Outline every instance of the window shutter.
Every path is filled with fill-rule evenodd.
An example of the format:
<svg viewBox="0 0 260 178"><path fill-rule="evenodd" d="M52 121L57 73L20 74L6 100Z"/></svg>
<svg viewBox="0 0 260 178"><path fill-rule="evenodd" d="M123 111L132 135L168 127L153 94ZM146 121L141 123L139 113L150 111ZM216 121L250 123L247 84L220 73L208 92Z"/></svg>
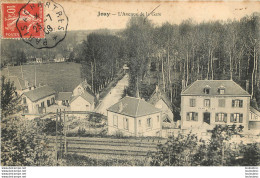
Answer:
<svg viewBox="0 0 260 178"><path fill-rule="evenodd" d="M235 100L232 100L232 107L236 106L235 105Z"/></svg>
<svg viewBox="0 0 260 178"><path fill-rule="evenodd" d="M153 119L151 118L150 120L151 124L151 128L153 128Z"/></svg>
<svg viewBox="0 0 260 178"><path fill-rule="evenodd" d="M192 99L190 99L190 107L192 107Z"/></svg>
<svg viewBox="0 0 260 178"><path fill-rule="evenodd" d="M215 118L215 122L218 122L219 121L218 114L219 113L216 113Z"/></svg>
<svg viewBox="0 0 260 178"><path fill-rule="evenodd" d="M189 121L190 120L189 113L187 111L187 116L186 120Z"/></svg>
<svg viewBox="0 0 260 178"><path fill-rule="evenodd" d="M243 106L243 100L239 100L239 107L242 108Z"/></svg>
<svg viewBox="0 0 260 178"><path fill-rule="evenodd" d="M227 114L225 112L224 117L224 122L227 123Z"/></svg>
<svg viewBox="0 0 260 178"><path fill-rule="evenodd" d="M234 114L231 114L230 117L230 122L234 122Z"/></svg>
<svg viewBox="0 0 260 178"><path fill-rule="evenodd" d="M243 114L240 114L239 117L239 122L242 123L243 123Z"/></svg>
<svg viewBox="0 0 260 178"><path fill-rule="evenodd" d="M195 113L195 117L194 120L197 121L198 121L198 113Z"/></svg>

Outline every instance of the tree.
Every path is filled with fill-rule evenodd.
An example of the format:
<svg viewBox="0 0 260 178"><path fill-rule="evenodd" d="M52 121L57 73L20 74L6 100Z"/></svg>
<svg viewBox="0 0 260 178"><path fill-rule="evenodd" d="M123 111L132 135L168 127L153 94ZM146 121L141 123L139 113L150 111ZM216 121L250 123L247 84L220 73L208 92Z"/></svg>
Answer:
<svg viewBox="0 0 260 178"><path fill-rule="evenodd" d="M172 136L174 137L169 138L165 144L158 145L158 150L155 154L151 156L151 160L150 165L153 166L192 166L193 164L193 159L192 159L195 154L197 150L198 144L199 144L198 139L196 135L189 133L191 134L184 135L180 134L176 137Z"/></svg>
<svg viewBox="0 0 260 178"><path fill-rule="evenodd" d="M14 84L9 81L11 80L7 80L4 75L3 77L2 75L1 82L1 116L3 117L7 117L7 116L15 113L19 111L21 108L19 102L20 104L20 98L17 94L15 90Z"/></svg>
<svg viewBox="0 0 260 178"><path fill-rule="evenodd" d="M260 164L260 147L259 143L251 143L253 144L245 145L240 145L240 152L242 153L243 157L240 161L240 165L245 166L259 166Z"/></svg>
<svg viewBox="0 0 260 178"><path fill-rule="evenodd" d="M16 94L14 85L2 75L1 82L1 164L4 166L33 166L52 165L56 162L54 160L55 156L48 152L47 147L47 138L38 136L39 129L35 122L22 120L19 118L12 115L15 114L19 111L20 107L20 99Z"/></svg>
<svg viewBox="0 0 260 178"><path fill-rule="evenodd" d="M191 133L185 135L180 133L177 137L174 136L168 139L166 143L158 145L157 152L153 154L149 154L150 165L155 166L229 166L240 165L237 159L241 154L241 152L245 155L249 154L249 150L246 151L240 151L237 144L230 141L232 136L233 135L238 134L242 131L243 127L236 127L234 124L232 127L219 125L215 125L217 126L212 130L211 138L209 140L205 141L201 139L198 139L196 135ZM249 161L252 159L252 154L243 158ZM253 153L257 152L257 148L250 148L255 150Z"/></svg>
<svg viewBox="0 0 260 178"><path fill-rule="evenodd" d="M7 118L2 118L1 125L1 164L4 166L42 166L46 165L50 166L54 166L56 162L54 152L48 152L51 150L48 150L47 138L43 136L38 136L39 127L38 129L35 122L22 120L20 118L11 117Z"/></svg>

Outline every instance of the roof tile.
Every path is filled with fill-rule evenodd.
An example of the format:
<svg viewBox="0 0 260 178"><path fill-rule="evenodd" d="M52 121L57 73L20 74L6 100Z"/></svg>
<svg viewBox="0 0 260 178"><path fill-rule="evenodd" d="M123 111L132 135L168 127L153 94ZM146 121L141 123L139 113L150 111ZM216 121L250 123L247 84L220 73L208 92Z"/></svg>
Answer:
<svg viewBox="0 0 260 178"><path fill-rule="evenodd" d="M109 111L133 117L139 117L156 113L160 112L160 110L155 107L151 104L139 98L137 98L126 96L118 102L107 109Z"/></svg>
<svg viewBox="0 0 260 178"><path fill-rule="evenodd" d="M250 96L250 94L242 88L242 87L232 80L197 80L185 89L181 94L182 95L198 95L202 96L204 95L211 96L222 95L220 96L232 95L232 96L236 95L240 96L241 95L246 96ZM205 94L204 92L204 88L209 86L210 90L209 94ZM223 94L219 94L218 91L219 88L225 88L225 93Z"/></svg>

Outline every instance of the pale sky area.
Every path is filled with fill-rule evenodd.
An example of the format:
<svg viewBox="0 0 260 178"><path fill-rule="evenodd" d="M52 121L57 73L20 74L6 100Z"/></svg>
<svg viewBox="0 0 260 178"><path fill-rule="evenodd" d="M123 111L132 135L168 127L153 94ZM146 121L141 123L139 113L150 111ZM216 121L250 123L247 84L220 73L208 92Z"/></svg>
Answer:
<svg viewBox="0 0 260 178"><path fill-rule="evenodd" d="M165 2L107 2L71 1L57 0L57 2L63 6L66 13L69 19L69 23L68 30L89 30L102 28L115 29L122 29L126 27L126 24L130 16L119 16L118 13L120 12L131 13L150 12L154 10L158 5L159 7L153 12L162 14L159 16L149 16L148 18L153 21L156 25L160 25L167 21L173 24L179 24L184 20L190 18L197 22L208 21L220 20L235 19L239 19L246 15L250 15L254 12L260 12L260 1L248 2L238 2L240 1L232 2ZM98 12L117 14L115 15L98 17Z"/></svg>

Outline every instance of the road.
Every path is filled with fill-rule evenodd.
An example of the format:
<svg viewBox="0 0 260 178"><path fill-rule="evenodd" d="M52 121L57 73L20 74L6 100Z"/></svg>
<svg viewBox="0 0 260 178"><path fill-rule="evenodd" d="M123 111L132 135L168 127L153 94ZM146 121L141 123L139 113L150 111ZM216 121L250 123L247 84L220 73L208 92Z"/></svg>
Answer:
<svg viewBox="0 0 260 178"><path fill-rule="evenodd" d="M128 81L129 77L127 73L120 81L118 81L117 85L113 88L111 90L104 98L95 111L98 113L105 115L107 115L107 109L111 106L116 103L120 100L124 90L124 88L128 86Z"/></svg>

